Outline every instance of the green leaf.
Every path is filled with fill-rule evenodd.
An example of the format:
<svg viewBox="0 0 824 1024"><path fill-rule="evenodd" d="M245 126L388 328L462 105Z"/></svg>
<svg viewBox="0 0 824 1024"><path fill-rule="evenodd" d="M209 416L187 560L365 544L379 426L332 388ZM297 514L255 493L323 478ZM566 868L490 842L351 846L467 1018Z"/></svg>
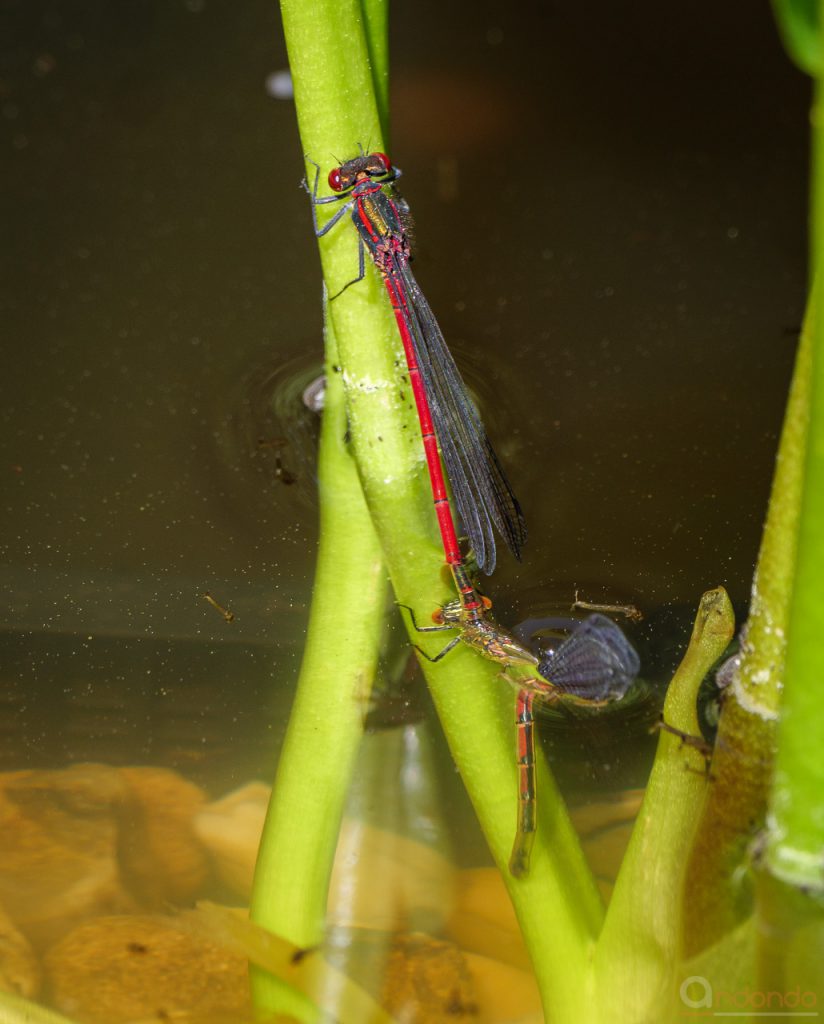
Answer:
<svg viewBox="0 0 824 1024"><path fill-rule="evenodd" d="M821 20L818 0L773 0L773 7L782 41L789 55L799 68L812 76L819 76L824 66L822 54Z"/></svg>

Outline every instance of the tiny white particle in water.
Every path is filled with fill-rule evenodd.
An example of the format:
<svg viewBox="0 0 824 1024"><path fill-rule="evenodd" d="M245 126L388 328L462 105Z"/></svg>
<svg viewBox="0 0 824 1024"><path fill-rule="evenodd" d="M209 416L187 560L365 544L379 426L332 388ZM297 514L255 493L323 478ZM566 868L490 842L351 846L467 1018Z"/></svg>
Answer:
<svg viewBox="0 0 824 1024"><path fill-rule="evenodd" d="M267 94L276 99L283 100L292 99L294 95L293 86L290 72L287 70L281 70L270 73L265 80L265 87Z"/></svg>

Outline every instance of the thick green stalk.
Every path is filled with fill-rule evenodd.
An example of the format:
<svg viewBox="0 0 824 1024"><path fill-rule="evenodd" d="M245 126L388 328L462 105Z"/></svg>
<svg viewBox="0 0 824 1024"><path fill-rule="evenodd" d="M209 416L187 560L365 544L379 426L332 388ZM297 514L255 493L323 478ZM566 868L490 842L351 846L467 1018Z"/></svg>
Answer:
<svg viewBox="0 0 824 1024"><path fill-rule="evenodd" d="M295 702L279 765L258 858L251 912L253 920L299 945L311 946L322 940L329 878L341 816L375 667L385 599L385 574L378 541L366 506L355 463L345 441L348 426L345 397L332 322L327 323L327 389L319 456L320 542L310 622ZM283 0L282 9L302 137L308 153L325 162L332 152L350 152L363 129L378 134L377 113L359 3L354 0L307 4L297 0ZM303 1019L312 1019L311 1007L285 991L273 978L255 973L254 994L259 1006L289 1011ZM336 255L338 274L350 274L357 252L348 233L339 233L341 245L328 247L330 262ZM372 49L386 55L379 40Z"/></svg>
<svg viewBox="0 0 824 1024"><path fill-rule="evenodd" d="M365 279L330 302L330 317L339 346L335 364L344 385L349 436L362 487L398 600L414 607L419 622L426 623L433 609L454 593L442 574L443 556L437 537L419 430L396 326L379 278L368 265ZM328 194L324 181L331 163L354 156L359 142L383 150L368 54L382 53L379 44L366 42L366 32L382 22L378 15L361 22L358 4L281 0L303 148L323 166L320 195ZM547 774L541 773L540 823L552 842L538 838L529 877L517 883L506 874L514 904L529 945L549 1016L582 1020L587 998L581 981L602 916L597 893L564 810ZM438 665L423 664L454 757L496 860L505 872L516 820L513 697L494 666L462 647ZM321 260L329 292L334 295L356 275L358 234L344 222L320 240ZM322 871L297 883L322 887L311 903L313 935L325 891ZM261 860L289 835L285 814L271 829ZM443 637L412 637L432 655L443 647ZM357 545L340 536L335 543L358 555ZM321 593L329 582L319 578L315 601L320 609ZM340 591L330 601L341 613ZM296 713L311 714L308 705L301 704ZM297 758L300 750L295 746L288 751ZM329 216L339 207L329 203Z"/></svg>
<svg viewBox="0 0 824 1024"><path fill-rule="evenodd" d="M516 826L517 779L515 767L514 694L500 677L496 668L479 660L479 656L464 648L449 655L450 664L423 665L458 770L471 798L492 853L506 882L532 962L548 1020L570 1021L587 1019L589 962L603 916L600 898L553 778L541 761L538 768L538 831L527 876L516 880L507 868Z"/></svg>
<svg viewBox="0 0 824 1024"><path fill-rule="evenodd" d="M734 633L734 616L727 593L721 587L702 596L689 647L669 686L663 712L663 722L682 734L662 730L648 788L619 874L595 957L600 1016L591 1020L624 1022L668 1019L674 978L680 962L686 862L710 783L704 754L683 738L700 736L696 710L697 692L707 672L725 650Z"/></svg>
<svg viewBox="0 0 824 1024"><path fill-rule="evenodd" d="M824 759L819 755L824 746L824 657L822 645L824 634L824 597L821 590L824 577L824 321L820 315L823 278L819 271L814 282L810 310L805 326L804 347L811 346L808 437L798 529L798 550L789 619L788 642L779 741L771 798L765 866L779 879L824 896ZM824 88L819 77L815 87L814 111L812 119L815 177L813 183L814 207L824 210L824 115Z"/></svg>
<svg viewBox="0 0 824 1024"><path fill-rule="evenodd" d="M748 861L748 847L765 817L767 796L773 769L779 700L783 683L790 598L792 589L809 404L810 368L809 332L805 328L800 345L777 458L767 518L753 584L750 613L742 645L740 667L725 696L712 765L712 785L687 873L686 956L693 956L731 930L753 906L752 878L740 870Z"/></svg>
<svg viewBox="0 0 824 1024"><path fill-rule="evenodd" d="M379 636L386 604L385 570L375 532L365 504L355 465L345 446L346 419L341 378L327 364L327 384L318 469L321 510L320 539L310 620L296 695L274 785L258 857L251 908L252 920L301 947L315 946L323 939L327 889L344 804L377 660ZM314 1019L309 1006L265 973L255 974L254 994L258 1005L291 1012L305 1020ZM334 339L327 333L328 355L335 359Z"/></svg>
<svg viewBox="0 0 824 1024"><path fill-rule="evenodd" d="M799 68L813 78L816 85L811 115L812 137L810 179L809 238L811 288L818 258L824 250L824 190L820 187L824 173L824 152L820 143L820 138L824 111L822 107L820 85L824 75L824 0L771 0L780 36L789 55Z"/></svg>
<svg viewBox="0 0 824 1024"><path fill-rule="evenodd" d="M375 95L384 142L389 143L389 87L388 30L389 6L387 0L363 0L363 12L365 27L365 34L372 71ZM369 148L370 139L363 144Z"/></svg>
<svg viewBox="0 0 824 1024"><path fill-rule="evenodd" d="M800 69L814 77L820 74L824 68L822 57L820 30L820 0L771 0L782 41L790 56Z"/></svg>
<svg viewBox="0 0 824 1024"><path fill-rule="evenodd" d="M359 145L381 146L382 138L376 95L381 95L381 106L385 103L388 62L385 28L387 0L285 0L281 0L280 5L290 63L301 141L308 156L327 167L333 159L339 161L355 154ZM367 39L367 31L379 33Z"/></svg>
<svg viewBox="0 0 824 1024"><path fill-rule="evenodd" d="M768 514L753 587L751 609L743 643L740 668L729 690L722 714L713 765L714 784L686 877L690 894L686 924L686 953L691 956L710 946L735 927L753 907L754 894L752 874L741 869L749 864L748 848L765 819L768 793L773 780L779 701L785 677L785 667L807 441L812 372L812 318L809 311L799 350L778 454ZM773 0L776 17L786 48L802 69L817 76L823 71L820 22L822 0ZM814 142L810 223L812 266L824 235L824 190L817 186L822 174L821 147ZM818 100L813 109L814 140L820 137ZM815 713L801 724L803 730L816 719Z"/></svg>
<svg viewBox="0 0 824 1024"><path fill-rule="evenodd" d="M78 1023L54 1011L49 1010L22 997L11 993L0 992L0 1024L76 1024Z"/></svg>

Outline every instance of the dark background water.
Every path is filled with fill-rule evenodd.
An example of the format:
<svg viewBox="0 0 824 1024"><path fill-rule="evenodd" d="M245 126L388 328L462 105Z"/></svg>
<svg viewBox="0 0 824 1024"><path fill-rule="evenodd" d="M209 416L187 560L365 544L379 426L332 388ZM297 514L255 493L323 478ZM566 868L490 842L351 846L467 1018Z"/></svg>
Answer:
<svg viewBox="0 0 824 1024"><path fill-rule="evenodd" d="M259 770L261 754L245 747L254 726L279 731L278 692L291 693L305 626L316 536L311 457L312 427L297 398L321 358L320 284L292 104L267 94L266 77L287 65L274 2L4 0L0 51L0 135L4 240L0 306L4 336L0 534L3 556L2 704L6 767L112 755L195 765L220 746L224 784ZM391 14L393 149L417 224L417 275L470 384L527 515L531 534L521 567L504 556L490 587L505 622L569 601L577 585L591 599L629 599L651 614L644 641L667 670L702 590L723 583L740 606L748 595L804 299L808 85L782 53L767 3L604 3L394 3ZM287 436L281 458L298 482L284 486L272 451L257 451L257 436ZM199 596L207 589L237 614L230 625ZM264 411L272 391L280 403L277 416ZM670 612L666 637L653 626Z"/></svg>

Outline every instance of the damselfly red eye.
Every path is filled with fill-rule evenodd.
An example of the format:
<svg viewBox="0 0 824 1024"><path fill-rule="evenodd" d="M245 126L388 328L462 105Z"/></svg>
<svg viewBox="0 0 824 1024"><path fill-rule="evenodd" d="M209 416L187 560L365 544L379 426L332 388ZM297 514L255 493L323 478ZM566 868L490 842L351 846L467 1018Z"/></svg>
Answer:
<svg viewBox="0 0 824 1024"><path fill-rule="evenodd" d="M387 154L379 152L377 152L371 155L384 166L384 173L389 173L393 167Z"/></svg>
<svg viewBox="0 0 824 1024"><path fill-rule="evenodd" d="M338 192L342 190L341 172L341 167L336 167L329 172L328 179L328 184L331 190L335 192Z"/></svg>

